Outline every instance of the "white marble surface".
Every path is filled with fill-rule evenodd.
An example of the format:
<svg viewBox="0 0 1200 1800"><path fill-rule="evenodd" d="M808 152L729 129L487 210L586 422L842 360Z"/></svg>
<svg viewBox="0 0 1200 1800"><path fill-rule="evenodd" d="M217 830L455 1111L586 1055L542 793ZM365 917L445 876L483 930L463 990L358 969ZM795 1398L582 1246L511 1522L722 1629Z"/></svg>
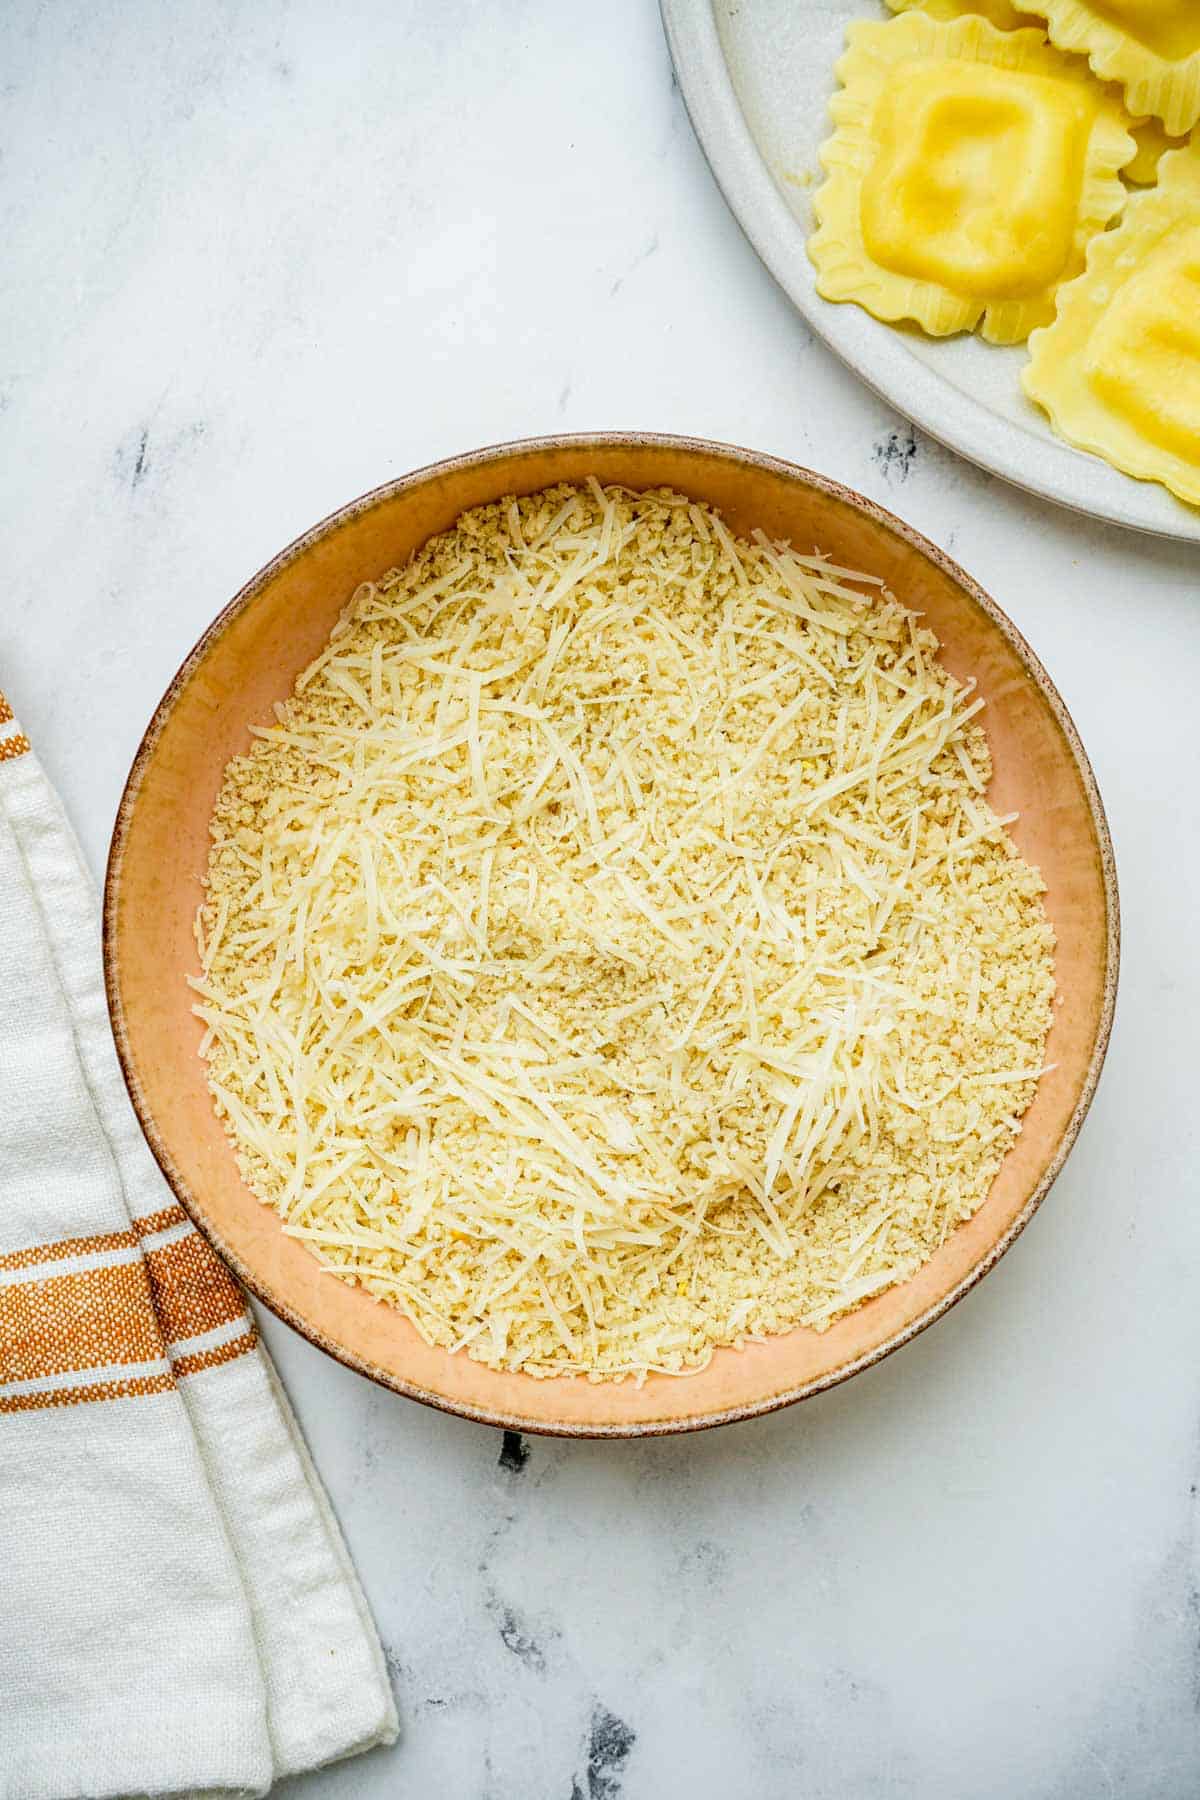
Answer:
<svg viewBox="0 0 1200 1800"><path fill-rule="evenodd" d="M738 235L689 133L650 0L474 0L5 0L0 14L0 677L59 784L99 872L121 780L144 722L184 650L243 579L303 527L364 488L443 453L553 427L645 426L739 440L825 469L890 505L954 551L1016 617L1058 680L1094 758L1119 849L1126 928L1123 992L1108 1070L1076 1154L1042 1212L999 1269L947 1319L883 1365L804 1407L736 1429L640 1446L534 1441L520 1470L500 1466L501 1437L377 1391L269 1320L267 1332L343 1521L389 1647L405 1729L398 1747L294 1785L296 1800L389 1795L405 1800L1188 1800L1200 1790L1200 1392L1197 881L1200 876L1200 561L1194 551L1095 528L992 482L909 432L811 340Z"/></svg>

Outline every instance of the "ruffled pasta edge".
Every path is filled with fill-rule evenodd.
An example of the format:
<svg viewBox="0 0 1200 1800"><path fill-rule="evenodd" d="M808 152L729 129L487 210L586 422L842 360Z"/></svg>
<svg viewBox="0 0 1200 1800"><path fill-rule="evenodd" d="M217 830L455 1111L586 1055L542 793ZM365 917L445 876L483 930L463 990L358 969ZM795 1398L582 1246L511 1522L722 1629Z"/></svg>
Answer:
<svg viewBox="0 0 1200 1800"><path fill-rule="evenodd" d="M1200 507L1200 472L1167 451L1146 446L1145 455L1138 454L1139 436L1132 426L1121 428L1109 410L1086 389L1080 364L1091 335L1112 295L1112 277L1123 268L1127 280L1179 217L1178 200L1191 200L1200 224L1200 144L1193 143L1162 156L1157 185L1131 197L1119 227L1091 239L1083 273L1059 289L1055 322L1031 335L1028 360L1021 372L1022 387L1028 398L1047 415L1056 434L1074 446L1098 456L1135 479L1157 482L1187 504ZM1088 424L1069 408L1080 397L1092 424ZM1102 305L1095 305L1097 294L1106 296Z"/></svg>
<svg viewBox="0 0 1200 1800"><path fill-rule="evenodd" d="M1055 288L1027 299L990 302L959 296L942 285L889 271L873 261L862 239L857 198L870 163L872 111L890 68L913 57L946 54L948 59L1069 78L1092 91L1093 83L1084 66L1067 63L1036 28L1004 33L976 14L942 22L914 9L889 21L853 24L847 32L847 49L834 68L840 87L829 103L835 129L819 152L828 177L812 198L817 227L806 244L822 297L836 303L855 302L885 323L913 322L933 338L978 329L988 342L1009 345L1024 341L1031 331L1053 320ZM1119 103L1103 94L1089 141L1074 241L1080 267L1087 242L1120 212L1128 196L1118 173L1137 150Z"/></svg>
<svg viewBox="0 0 1200 1800"><path fill-rule="evenodd" d="M1032 9L1045 18L1051 42L1060 49L1086 56L1094 73L1103 80L1118 82L1125 91L1127 109L1133 117L1154 116L1163 121L1170 136L1185 136L1200 119L1200 49L1176 63L1167 61L1094 12L1086 0L1031 0Z"/></svg>

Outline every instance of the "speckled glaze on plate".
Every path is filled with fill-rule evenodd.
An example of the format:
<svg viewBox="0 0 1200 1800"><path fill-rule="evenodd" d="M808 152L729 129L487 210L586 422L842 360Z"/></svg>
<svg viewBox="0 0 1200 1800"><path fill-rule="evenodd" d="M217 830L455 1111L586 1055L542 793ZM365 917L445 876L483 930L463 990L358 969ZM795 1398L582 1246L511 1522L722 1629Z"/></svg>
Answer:
<svg viewBox="0 0 1200 1800"><path fill-rule="evenodd" d="M971 335L939 340L881 323L855 304L832 304L819 296L805 244L812 227L811 194L821 179L818 149L832 130L827 107L849 22L890 16L878 0L659 0L668 43L692 124L722 192L750 242L806 321L861 378L908 419L964 457L1032 493L1102 520L1153 534L1200 542L1200 510L1185 505L1155 483L1138 481L1054 436L1046 417L1023 394L1018 377L1027 353L1021 348L999 349Z"/></svg>
<svg viewBox="0 0 1200 1800"><path fill-rule="evenodd" d="M816 1393L876 1361L934 1321L992 1267L1034 1213L1069 1154L1094 1092L1111 1028L1118 970L1118 900L1111 844L1094 778L1072 722L1049 678L1011 622L960 568L913 529L839 484L774 458L702 441L631 433L551 438L490 448L425 468L363 496L298 539L244 587L187 657L150 723L129 776L114 829L104 896L105 977L117 1046L135 1109L172 1189L252 1292L315 1344L362 1373L411 1397L498 1427L570 1435L633 1436L690 1430L753 1416ZM717 506L741 534L755 527L879 576L936 631L951 671L979 678L995 767L991 803L1022 814L1013 834L1024 855L1042 869L1058 940L1059 1007L1037 1096L984 1205L910 1281L879 1296L823 1333L800 1329L739 1350L720 1350L705 1370L683 1378L652 1377L642 1386L506 1374L425 1344L402 1313L331 1276L247 1189L211 1105L186 976L198 966L193 930L214 799L225 767L319 649L357 582L401 561L470 506L592 476L638 489L667 485Z"/></svg>

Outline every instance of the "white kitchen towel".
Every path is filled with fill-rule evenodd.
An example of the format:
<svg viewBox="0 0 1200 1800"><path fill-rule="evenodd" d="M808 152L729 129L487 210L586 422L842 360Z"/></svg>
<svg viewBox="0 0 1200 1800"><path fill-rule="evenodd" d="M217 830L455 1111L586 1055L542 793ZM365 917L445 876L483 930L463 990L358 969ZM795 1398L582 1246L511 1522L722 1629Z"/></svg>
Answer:
<svg viewBox="0 0 1200 1800"><path fill-rule="evenodd" d="M2 694L0 701L0 1568L0 1800L104 1800L105 1795L263 1794L275 1779L395 1739L397 1724L381 1648L340 1532L239 1288L170 1195L141 1135L121 1081L104 1005L96 899L71 830Z"/></svg>

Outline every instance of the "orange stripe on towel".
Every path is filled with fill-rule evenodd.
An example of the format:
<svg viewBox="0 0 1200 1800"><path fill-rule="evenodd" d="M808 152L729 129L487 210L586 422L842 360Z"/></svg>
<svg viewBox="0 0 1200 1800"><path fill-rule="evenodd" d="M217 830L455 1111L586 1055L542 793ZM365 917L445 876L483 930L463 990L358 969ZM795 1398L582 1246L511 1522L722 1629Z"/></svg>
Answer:
<svg viewBox="0 0 1200 1800"><path fill-rule="evenodd" d="M88 1385L6 1396L0 1391L0 1414L37 1410L131 1397L140 1397L168 1391L175 1385L172 1374L163 1373L150 1376L104 1380Z"/></svg>
<svg viewBox="0 0 1200 1800"><path fill-rule="evenodd" d="M186 1354L176 1358L173 1364L173 1370L177 1379L182 1379L211 1368L231 1362L253 1350L257 1344L259 1335L252 1325L249 1330L225 1344L200 1352Z"/></svg>
<svg viewBox="0 0 1200 1800"><path fill-rule="evenodd" d="M133 1229L142 1239L187 1221L187 1215L182 1205L174 1204L156 1212L134 1220Z"/></svg>
<svg viewBox="0 0 1200 1800"><path fill-rule="evenodd" d="M62 1373L155 1361L163 1356L163 1348L145 1269L139 1261L94 1268L83 1273L57 1275L0 1286L0 1381L26 1381Z"/></svg>
<svg viewBox="0 0 1200 1800"><path fill-rule="evenodd" d="M155 1306L164 1341L169 1345L192 1338L242 1317L246 1312L245 1297L209 1244L199 1233L193 1232L173 1243L148 1252L146 1258Z"/></svg>
<svg viewBox="0 0 1200 1800"><path fill-rule="evenodd" d="M136 1247L137 1239L133 1230L122 1230L93 1236L70 1238L0 1254L0 1270L28 1268L76 1256Z"/></svg>

